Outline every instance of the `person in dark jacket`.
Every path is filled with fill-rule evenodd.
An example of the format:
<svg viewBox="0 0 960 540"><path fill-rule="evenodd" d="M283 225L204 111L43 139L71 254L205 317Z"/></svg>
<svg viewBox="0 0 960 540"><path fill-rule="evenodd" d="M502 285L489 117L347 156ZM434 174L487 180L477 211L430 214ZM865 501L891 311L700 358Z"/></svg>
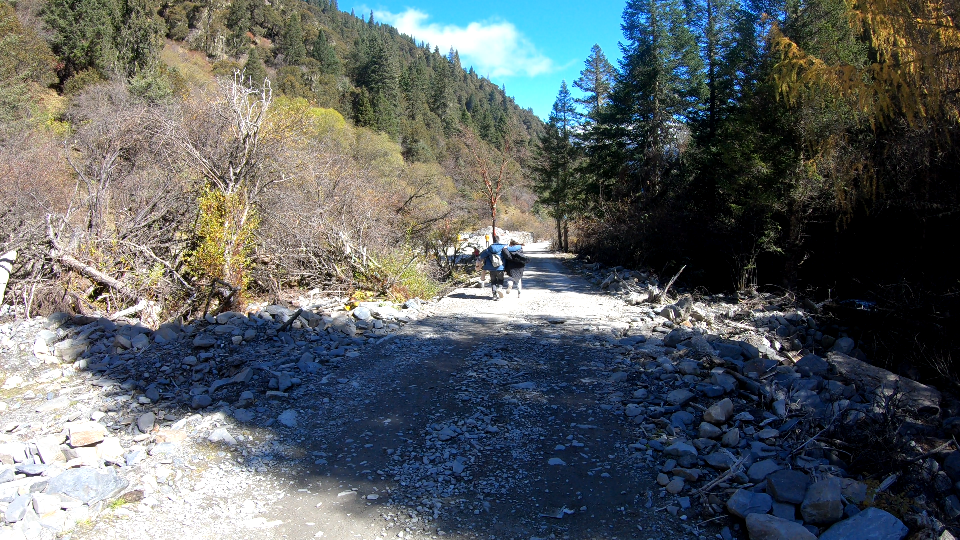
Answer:
<svg viewBox="0 0 960 540"><path fill-rule="evenodd" d="M523 244L519 243L512 239L506 250L511 254L510 260L505 262L505 270L506 274L505 279L509 280L506 292L508 295L512 289L514 284L516 284L517 294L519 298L521 291L523 274L525 263L521 262L518 257L513 257L513 254L519 254L523 255Z"/></svg>
<svg viewBox="0 0 960 540"><path fill-rule="evenodd" d="M489 271L493 299L498 300L504 296L503 288L504 278L504 263L508 261L509 253L505 244L501 244L498 237L494 235L492 244L481 252L480 256L483 261L483 270ZM494 266L492 258L495 253L500 259L500 264Z"/></svg>

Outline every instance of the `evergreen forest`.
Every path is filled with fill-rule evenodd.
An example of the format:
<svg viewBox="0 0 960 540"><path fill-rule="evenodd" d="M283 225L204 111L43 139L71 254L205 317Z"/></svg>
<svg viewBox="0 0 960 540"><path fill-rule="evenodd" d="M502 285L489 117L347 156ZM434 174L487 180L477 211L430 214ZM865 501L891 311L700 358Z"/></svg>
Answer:
<svg viewBox="0 0 960 540"><path fill-rule="evenodd" d="M948 360L957 343L948 329L957 310L958 274L947 254L957 252L960 217L958 93L960 89L960 35L954 2L811 0L628 0L622 14L620 60L615 66L597 45L590 51L577 80L561 83L534 166L536 188L563 247L609 265L648 266L668 278L683 269L681 281L705 291L766 291L829 304L841 323L861 328L871 356L898 365L909 358L928 366L932 357Z"/></svg>

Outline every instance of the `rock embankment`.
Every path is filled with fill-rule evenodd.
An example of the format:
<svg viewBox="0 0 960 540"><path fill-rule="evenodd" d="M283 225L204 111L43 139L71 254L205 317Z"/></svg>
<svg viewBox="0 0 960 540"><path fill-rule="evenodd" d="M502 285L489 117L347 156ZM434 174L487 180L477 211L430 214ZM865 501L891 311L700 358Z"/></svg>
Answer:
<svg viewBox="0 0 960 540"><path fill-rule="evenodd" d="M903 539L909 531L902 521L879 507L891 486L900 479L900 496L916 503L903 517L930 538L954 538L932 514L953 521L960 513L959 451L952 445L951 433L960 424L955 401L943 406L938 390L869 364L853 339L836 328L822 328L808 308L757 302L728 304L716 296L700 302L685 294L676 303L660 303L661 283L650 273L592 265L574 265L594 283L632 306L648 306L648 319L659 323L651 333L660 338L654 347L643 335L621 338L617 343L632 353L638 368L629 378L637 388L621 402L623 416L649 435L632 446L660 464L659 484L677 500L665 508L674 513L699 502L705 518L724 511L744 520L750 540L801 539ZM909 453L900 457L910 465L901 470L867 471L880 476L866 481L848 462L853 447L865 441L840 441L845 434L868 433L884 425L891 440L903 442Z"/></svg>

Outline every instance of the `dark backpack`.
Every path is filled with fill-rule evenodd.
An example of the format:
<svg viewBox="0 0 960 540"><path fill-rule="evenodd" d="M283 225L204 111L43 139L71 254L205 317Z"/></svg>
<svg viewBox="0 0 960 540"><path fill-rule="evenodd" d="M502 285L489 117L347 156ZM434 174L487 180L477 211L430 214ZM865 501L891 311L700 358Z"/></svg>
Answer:
<svg viewBox="0 0 960 540"><path fill-rule="evenodd" d="M513 266L520 267L524 267L528 261L528 257L521 251L517 251L515 252L510 252L512 263Z"/></svg>

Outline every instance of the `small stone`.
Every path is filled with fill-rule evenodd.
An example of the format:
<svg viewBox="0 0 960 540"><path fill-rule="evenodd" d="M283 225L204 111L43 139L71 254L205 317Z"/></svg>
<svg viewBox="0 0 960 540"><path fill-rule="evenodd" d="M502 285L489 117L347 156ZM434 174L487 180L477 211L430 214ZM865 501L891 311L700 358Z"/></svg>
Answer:
<svg viewBox="0 0 960 540"><path fill-rule="evenodd" d="M786 520L768 514L754 513L746 516L746 525L750 540L817 540L817 536L812 533L800 524Z"/></svg>
<svg viewBox="0 0 960 540"><path fill-rule="evenodd" d="M656 480L658 484L662 486L666 486L670 482L670 478L667 474L663 473L659 473L657 476Z"/></svg>
<svg viewBox="0 0 960 540"><path fill-rule="evenodd" d="M32 493L33 498L32 503L34 510L40 517L55 512L61 508L61 501L60 496L41 493Z"/></svg>
<svg viewBox="0 0 960 540"><path fill-rule="evenodd" d="M201 394L192 397L190 405L192 409L199 409L207 407L212 404L212 399L209 395L205 394Z"/></svg>
<svg viewBox="0 0 960 540"><path fill-rule="evenodd" d="M161 460L166 460L171 459L177 453L178 449L177 444L172 442L163 442L155 445L151 448L149 454L151 457L155 457Z"/></svg>
<svg viewBox="0 0 960 540"><path fill-rule="evenodd" d="M203 334L199 334L194 338L193 343L194 348L209 348L215 346L217 342L214 337Z"/></svg>
<svg viewBox="0 0 960 540"><path fill-rule="evenodd" d="M12 502L10 502L5 511L5 519L7 523L15 523L21 521L25 516L32 503L32 495L21 495L14 498Z"/></svg>
<svg viewBox="0 0 960 540"><path fill-rule="evenodd" d="M851 502L857 504L861 504L866 500L868 487L865 483L851 479L840 479L841 488L841 492L844 497Z"/></svg>
<svg viewBox="0 0 960 540"><path fill-rule="evenodd" d="M729 398L725 398L708 408L703 415L703 420L716 425L720 425L728 421L733 416L734 408L734 404Z"/></svg>
<svg viewBox="0 0 960 540"><path fill-rule="evenodd" d="M732 428L724 434L720 441L722 446L730 448L738 446L740 442L740 430L737 428Z"/></svg>
<svg viewBox="0 0 960 540"><path fill-rule="evenodd" d="M124 457L125 464L129 467L133 466L139 463L146 457L146 453L143 447L135 447L130 449L123 457Z"/></svg>
<svg viewBox="0 0 960 540"><path fill-rule="evenodd" d="M679 389L671 391L666 397L666 400L673 405L682 406L695 397L695 394L685 389Z"/></svg>
<svg viewBox="0 0 960 540"><path fill-rule="evenodd" d="M238 408L233 411L233 416L237 421L245 423L249 423L253 421L255 417L254 412L244 408Z"/></svg>
<svg viewBox="0 0 960 540"><path fill-rule="evenodd" d="M156 421L156 417L155 413L151 412L147 412L139 416L137 420L137 424L138 430L142 433L148 433L153 430Z"/></svg>
<svg viewBox="0 0 960 540"><path fill-rule="evenodd" d="M548 459L548 465L555 466L561 466L566 465L565 461L559 458L555 457Z"/></svg>
<svg viewBox="0 0 960 540"><path fill-rule="evenodd" d="M238 408L243 408L247 407L253 403L255 398L253 392L249 391L243 391L240 395L238 400L236 404Z"/></svg>
<svg viewBox="0 0 960 540"><path fill-rule="evenodd" d="M703 458L706 463L715 469L725 471L731 468L736 461L734 457L727 452L715 452L708 455Z"/></svg>
<svg viewBox="0 0 960 540"><path fill-rule="evenodd" d="M69 434L69 442L70 446L75 447L87 446L99 443L105 438L106 430L104 426L96 422L88 421L80 422L68 423L67 427Z"/></svg>
<svg viewBox="0 0 960 540"><path fill-rule="evenodd" d="M626 416L631 418L639 415L644 412L644 408L640 405L631 403L626 406L624 412Z"/></svg>
<svg viewBox="0 0 960 540"><path fill-rule="evenodd" d="M112 437L105 437L104 441L97 445L97 454L99 458L108 463L123 463L123 456L125 451L121 444L119 438L110 436Z"/></svg>
<svg viewBox="0 0 960 540"><path fill-rule="evenodd" d="M716 439L722 436L723 434L722 430L718 427L710 423L706 422L702 422L699 427L699 435L701 438Z"/></svg>
<svg viewBox="0 0 960 540"><path fill-rule="evenodd" d="M285 426L292 428L297 426L297 412L291 409L288 409L279 415L277 419L278 422Z"/></svg>
<svg viewBox="0 0 960 540"><path fill-rule="evenodd" d="M45 436L37 439L36 442L37 449L44 464L51 464L57 461L66 461L60 447L62 440L62 436Z"/></svg>
<svg viewBox="0 0 960 540"><path fill-rule="evenodd" d="M101 470L85 467L70 469L50 479L46 490L48 494L62 493L79 500L85 504L89 504L115 496L128 486L128 481L117 475L115 469L109 468Z"/></svg>
<svg viewBox="0 0 960 540"><path fill-rule="evenodd" d="M231 446L235 446L237 443L236 439L224 428L216 428L206 439L212 443L222 443Z"/></svg>
<svg viewBox="0 0 960 540"><path fill-rule="evenodd" d="M149 337L145 334L139 334L130 341L132 348L140 350L146 349L150 343Z"/></svg>
<svg viewBox="0 0 960 540"><path fill-rule="evenodd" d="M761 460L763 461L758 461L751 465L747 471L747 475L750 481L754 483L758 483L766 478L770 474L783 468L774 460Z"/></svg>
<svg viewBox="0 0 960 540"><path fill-rule="evenodd" d="M678 477L674 477L665 487L667 492L674 495L679 494L683 490L684 484L684 480Z"/></svg>

